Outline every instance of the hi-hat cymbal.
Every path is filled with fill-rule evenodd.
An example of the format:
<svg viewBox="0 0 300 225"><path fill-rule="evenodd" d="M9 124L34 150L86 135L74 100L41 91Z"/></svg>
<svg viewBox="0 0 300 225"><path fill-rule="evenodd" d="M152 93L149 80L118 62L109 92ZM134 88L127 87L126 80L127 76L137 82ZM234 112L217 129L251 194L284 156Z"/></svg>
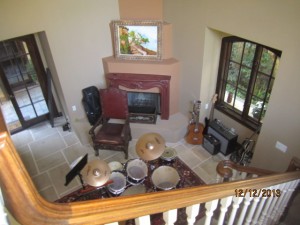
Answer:
<svg viewBox="0 0 300 225"><path fill-rule="evenodd" d="M136 144L136 151L140 158L147 161L156 159L160 157L164 151L165 149L165 141L163 137L160 134L156 133L148 133L143 135L142 135L138 140Z"/></svg>
<svg viewBox="0 0 300 225"><path fill-rule="evenodd" d="M90 162L82 169L81 173L83 177L83 180L88 184L92 186L97 187L104 185L108 180L110 176L110 169L108 165L105 161L98 159L97 159Z"/></svg>

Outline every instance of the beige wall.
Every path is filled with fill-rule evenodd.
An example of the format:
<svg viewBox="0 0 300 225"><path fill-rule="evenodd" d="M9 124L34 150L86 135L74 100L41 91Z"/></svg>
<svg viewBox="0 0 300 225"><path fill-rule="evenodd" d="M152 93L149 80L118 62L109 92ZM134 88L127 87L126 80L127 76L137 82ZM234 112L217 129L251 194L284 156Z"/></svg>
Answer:
<svg viewBox="0 0 300 225"><path fill-rule="evenodd" d="M82 95L81 90L86 87L92 85L102 88L105 84L103 77L104 73L102 63L102 58L112 55L111 35L109 25L111 20L119 19L119 13L118 0L91 0L87 1L83 0L55 0L49 1L29 0L25 1L19 0L0 0L0 25L1 29L0 36L0 40L7 39L32 33L39 33L47 62L48 65L52 72L63 106L65 112L68 116L73 128L77 133L82 142L88 142L88 131L89 127L81 102ZM73 112L72 108L73 104L77 107L77 111Z"/></svg>
<svg viewBox="0 0 300 225"><path fill-rule="evenodd" d="M300 146L299 142L300 122L299 86L300 82L298 57L299 51L300 30L298 29L300 18L300 2L291 0L285 1L278 0L254 1L246 1L230 0L226 1L214 0L164 0L164 19L173 25L173 54L181 63L181 88L181 110L187 113L188 101L200 98L204 104L208 102L214 92L211 85L215 85L216 73L216 60L218 56L216 47L219 48L218 36L220 37L225 33L236 35L278 49L283 52L279 69L269 106L259 139L257 143L254 157L252 161L254 166L281 171L285 169L292 156L300 156ZM251 131L244 130L233 121L228 119L223 115L216 115L222 118L223 122L235 127L245 135L250 134ZM282 153L274 147L277 140L288 146L287 153ZM202 119L209 113L202 106Z"/></svg>
<svg viewBox="0 0 300 225"><path fill-rule="evenodd" d="M200 99L203 103L201 114L201 120L209 113L204 106L209 102L214 92L219 53L220 38L227 34L232 34L276 48L283 52L278 75L274 87L272 96L256 149L253 161L253 165L280 171L285 169L290 158L295 155L300 157L300 146L298 141L300 130L300 110L298 86L300 82L298 63L300 32L298 28L300 19L299 13L300 1L285 0L246 1L230 0L226 1L214 0L163 0L164 6L163 12L164 20L171 23L173 28L173 56L180 61L180 83L181 87L180 98L180 110L188 115L191 100ZM39 33L42 40L43 47L47 50L47 61L53 72L63 101L64 107L75 130L82 142L88 142L87 131L89 127L81 103L81 90L89 85L104 86L102 58L112 55L111 34L109 28L110 20L119 19L119 6L117 0L63 0L42 1L36 0L0 0L0 40L3 40L31 33ZM248 136L252 131L244 130L234 122L221 115L217 115L230 126L237 127L242 136ZM288 151L284 154L274 148L277 139L288 146ZM76 113L71 110L72 104L77 106Z"/></svg>

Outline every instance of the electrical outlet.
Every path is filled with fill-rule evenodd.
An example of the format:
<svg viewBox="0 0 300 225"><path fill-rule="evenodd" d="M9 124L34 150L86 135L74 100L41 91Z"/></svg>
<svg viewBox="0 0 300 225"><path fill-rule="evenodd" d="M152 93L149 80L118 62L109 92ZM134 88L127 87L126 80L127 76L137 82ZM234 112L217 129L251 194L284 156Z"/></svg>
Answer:
<svg viewBox="0 0 300 225"><path fill-rule="evenodd" d="M278 141L277 141L275 145L276 148L284 153L287 151L287 146L282 143Z"/></svg>
<svg viewBox="0 0 300 225"><path fill-rule="evenodd" d="M207 102L205 105L205 109L207 110L209 106L209 104Z"/></svg>
<svg viewBox="0 0 300 225"><path fill-rule="evenodd" d="M76 111L77 109L75 105L73 105L72 108L73 111Z"/></svg>

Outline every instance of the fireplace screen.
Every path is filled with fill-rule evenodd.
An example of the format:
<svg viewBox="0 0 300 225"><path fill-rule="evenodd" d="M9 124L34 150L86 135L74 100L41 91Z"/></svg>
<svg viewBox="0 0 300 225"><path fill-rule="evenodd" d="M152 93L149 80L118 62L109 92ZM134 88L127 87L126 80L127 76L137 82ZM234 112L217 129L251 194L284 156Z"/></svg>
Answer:
<svg viewBox="0 0 300 225"><path fill-rule="evenodd" d="M130 115L130 122L143 123L156 123L156 120L157 114L160 114L160 94L158 93L135 92L128 92L128 103Z"/></svg>

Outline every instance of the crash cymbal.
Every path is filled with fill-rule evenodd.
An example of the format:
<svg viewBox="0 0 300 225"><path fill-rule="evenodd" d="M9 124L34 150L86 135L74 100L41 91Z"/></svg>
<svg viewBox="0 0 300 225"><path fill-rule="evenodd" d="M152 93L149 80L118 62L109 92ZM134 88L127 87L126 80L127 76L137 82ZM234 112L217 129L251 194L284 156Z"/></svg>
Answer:
<svg viewBox="0 0 300 225"><path fill-rule="evenodd" d="M110 169L108 165L105 161L98 159L97 159L90 162L82 169L81 173L84 181L88 184L92 186L97 187L104 185L108 180L110 176Z"/></svg>
<svg viewBox="0 0 300 225"><path fill-rule="evenodd" d="M136 151L140 158L147 161L152 160L159 158L164 151L165 149L165 141L163 137L160 134L156 133L148 133L143 135L138 139L138 140L136 144Z"/></svg>

